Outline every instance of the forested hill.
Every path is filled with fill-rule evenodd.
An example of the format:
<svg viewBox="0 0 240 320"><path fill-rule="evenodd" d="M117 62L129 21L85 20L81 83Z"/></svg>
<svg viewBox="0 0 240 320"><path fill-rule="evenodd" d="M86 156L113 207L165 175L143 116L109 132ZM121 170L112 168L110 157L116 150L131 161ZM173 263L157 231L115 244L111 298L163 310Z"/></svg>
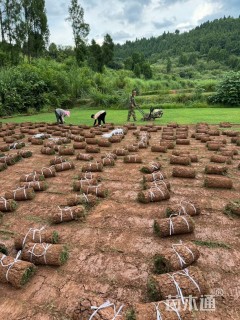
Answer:
<svg viewBox="0 0 240 320"><path fill-rule="evenodd" d="M149 39L144 38L133 41L128 41L122 45L116 45L115 50L115 59L125 59L130 56L135 52L140 52L147 58L153 61L156 59L161 58L178 56L185 53L195 53L213 60L220 60L218 61L229 59L229 55L233 58L240 58L240 18L225 17L220 19L217 19L211 22L208 21L193 29L191 31L180 34L178 29L173 33L168 33L164 32L160 37L152 37Z"/></svg>

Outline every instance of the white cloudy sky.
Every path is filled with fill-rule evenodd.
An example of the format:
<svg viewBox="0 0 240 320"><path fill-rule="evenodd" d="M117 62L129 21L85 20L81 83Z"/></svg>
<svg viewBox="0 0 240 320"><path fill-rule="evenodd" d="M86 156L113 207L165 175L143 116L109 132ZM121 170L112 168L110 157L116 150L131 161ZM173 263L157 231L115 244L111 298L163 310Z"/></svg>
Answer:
<svg viewBox="0 0 240 320"><path fill-rule="evenodd" d="M144 37L159 36L165 31L173 32L178 28L180 32L187 31L208 20L212 20L226 16L239 17L240 13L240 0L78 0L84 10L85 22L89 23L91 30L87 39L90 41L94 38L98 43L101 43L105 34L109 32L115 43L123 43L127 40L133 40ZM58 45L73 45L72 30L69 23L65 20L68 15L68 8L71 0L45 0L49 27L50 31L50 42L54 42Z"/></svg>

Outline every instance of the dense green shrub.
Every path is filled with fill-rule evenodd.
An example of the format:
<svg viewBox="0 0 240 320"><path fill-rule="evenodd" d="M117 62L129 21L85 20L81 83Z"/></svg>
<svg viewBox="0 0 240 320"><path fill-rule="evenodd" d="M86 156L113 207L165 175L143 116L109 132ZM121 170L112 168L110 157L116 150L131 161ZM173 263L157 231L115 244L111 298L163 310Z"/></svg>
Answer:
<svg viewBox="0 0 240 320"><path fill-rule="evenodd" d="M227 74L217 87L217 93L214 95L209 97L209 101L212 103L220 103L225 105L234 106L240 106L240 72L232 72Z"/></svg>

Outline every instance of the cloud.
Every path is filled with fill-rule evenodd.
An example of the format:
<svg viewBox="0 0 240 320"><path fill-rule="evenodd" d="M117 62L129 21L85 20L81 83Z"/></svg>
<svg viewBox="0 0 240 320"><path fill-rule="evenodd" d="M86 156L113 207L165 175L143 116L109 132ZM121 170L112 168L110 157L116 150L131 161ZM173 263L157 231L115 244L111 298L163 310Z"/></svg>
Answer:
<svg viewBox="0 0 240 320"><path fill-rule="evenodd" d="M80 5L84 8L84 21L90 25L90 31L88 39L94 39L101 44L104 34L109 33L115 42L122 43L128 40L132 40L154 36L158 36L164 32L173 32L178 28L181 32L188 31L195 27L208 20L211 21L215 19L229 16L238 17L240 10L240 0L101 0L79 0ZM49 27L50 31L50 41L60 45L73 45L73 38L70 23L65 20L68 15L68 10L71 0L45 0Z"/></svg>
<svg viewBox="0 0 240 320"><path fill-rule="evenodd" d="M165 19L161 22L158 22L154 21L153 24L156 29L163 29L171 26L175 24L174 20L176 19L168 20L169 19Z"/></svg>
<svg viewBox="0 0 240 320"><path fill-rule="evenodd" d="M111 38L112 37L114 41L117 41L125 39L131 38L131 34L127 32L123 31L118 31L116 32L111 34Z"/></svg>

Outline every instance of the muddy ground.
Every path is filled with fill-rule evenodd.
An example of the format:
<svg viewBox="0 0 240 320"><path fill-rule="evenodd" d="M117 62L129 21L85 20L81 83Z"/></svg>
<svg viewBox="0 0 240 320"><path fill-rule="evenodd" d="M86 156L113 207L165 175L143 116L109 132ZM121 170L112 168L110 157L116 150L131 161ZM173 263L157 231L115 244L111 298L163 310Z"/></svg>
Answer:
<svg viewBox="0 0 240 320"><path fill-rule="evenodd" d="M174 150L184 150L197 155L199 161L190 165L198 171L195 179L177 178L172 177L172 165L168 164L172 150L162 153L151 152L151 146L159 143L163 131L151 132L150 146L146 149L141 149L136 153L143 158L143 164L125 164L119 155L114 167L105 167L101 175L104 185L109 191L108 198L100 200L99 204L89 211L85 222L74 221L53 226L48 222L58 205L66 205L66 197L75 193L72 188L73 182L85 161L76 161L75 156L66 156L75 163L75 169L57 173L57 176L47 180L49 187L45 192L38 192L32 201L22 201L15 212L4 214L0 226L0 242L5 243L11 256L16 256L14 245L14 237L19 232L27 232L30 227L38 228L46 225L60 233L60 242L68 246L70 255L68 261L62 267L38 266L36 274L23 288L17 289L8 284L0 284L0 319L17 320L29 319L44 320L57 319L61 320L73 319L81 299L94 299L100 303L109 300L119 306L123 304L127 308L137 302L143 303L148 301L146 289L148 276L152 274L152 257L179 240L186 241L198 240L224 243L230 248L199 246L201 256L195 264L203 273L209 286L209 294L216 298L216 311L201 311L193 313L196 320L240 320L240 267L240 240L239 218L228 216L223 213L224 206L231 200L240 199L240 171L237 167L240 161L240 148L231 143L231 138L224 135L219 137L227 140L227 149L238 149L239 154L233 156L232 164L228 164L228 176L232 179L234 188L230 190L212 189L204 187L204 169L214 151L209 151L204 143L190 137L190 145L177 145ZM182 200L197 201L201 209L201 214L195 218L195 233L159 239L154 233L152 227L154 218L165 217L165 208ZM157 203L143 204L137 202L137 194L142 189L143 173L139 171L143 165L157 159L162 163L162 172L167 174L171 187L171 196L169 200ZM5 191L15 189L19 184L19 177L48 165L53 156L44 155L40 153L41 146L32 145L27 141L28 135L22 140L28 144L22 150L33 150L33 156L22 160L1 173L0 196L4 196ZM101 155L114 149L137 142L133 130L129 130L121 142L112 144L110 148L101 147L101 154L95 154L94 158L99 159ZM195 130L195 126L189 126L189 138ZM240 126L233 126L230 130L239 130ZM4 154L10 154L17 151L9 151ZM1 145L6 144L0 137ZM19 133L19 126L14 130Z"/></svg>

